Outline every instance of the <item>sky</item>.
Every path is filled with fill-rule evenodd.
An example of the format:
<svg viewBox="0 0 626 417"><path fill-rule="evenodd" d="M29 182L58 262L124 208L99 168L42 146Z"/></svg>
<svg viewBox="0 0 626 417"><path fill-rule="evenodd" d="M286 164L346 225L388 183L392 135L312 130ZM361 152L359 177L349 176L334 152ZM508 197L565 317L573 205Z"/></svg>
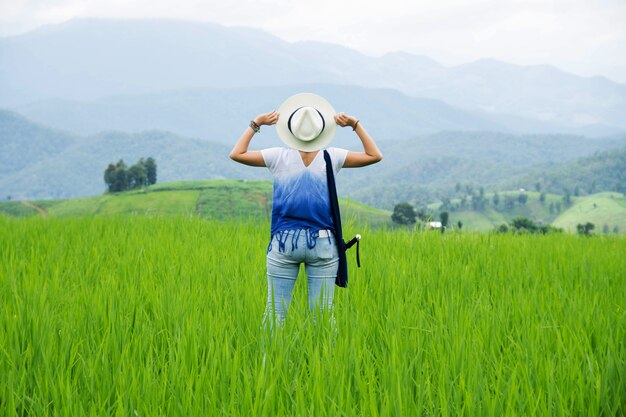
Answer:
<svg viewBox="0 0 626 417"><path fill-rule="evenodd" d="M626 84L626 0L327 0L108 0L0 0L0 36L17 35L46 24L60 23L78 17L126 18L170 18L218 23L227 26L244 26L262 29L287 41L311 40L343 45L371 56L400 51L428 56L446 65L456 65L482 58L492 58L520 65L548 64L584 76L601 75Z"/></svg>

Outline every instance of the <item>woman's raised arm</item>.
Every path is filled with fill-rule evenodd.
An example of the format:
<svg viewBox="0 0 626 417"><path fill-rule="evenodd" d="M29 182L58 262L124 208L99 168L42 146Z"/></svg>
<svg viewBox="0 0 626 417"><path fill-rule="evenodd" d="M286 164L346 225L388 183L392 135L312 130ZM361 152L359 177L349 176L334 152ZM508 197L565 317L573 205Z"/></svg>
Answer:
<svg viewBox="0 0 626 417"><path fill-rule="evenodd" d="M230 154L230 158L235 161L247 165L261 167L265 166L265 162L260 151L249 151L249 145L255 133L257 133L259 128L264 125L272 125L276 123L279 116L277 112L272 112L259 115L250 123L250 125L243 133L236 143Z"/></svg>
<svg viewBox="0 0 626 417"><path fill-rule="evenodd" d="M382 160L383 156L372 137L367 132L360 121L356 117L347 115L343 113L340 113L335 116L335 120L337 124L343 127L350 126L357 134L363 145L363 152L355 152L349 151L344 162L343 168L351 168L367 166L378 162Z"/></svg>

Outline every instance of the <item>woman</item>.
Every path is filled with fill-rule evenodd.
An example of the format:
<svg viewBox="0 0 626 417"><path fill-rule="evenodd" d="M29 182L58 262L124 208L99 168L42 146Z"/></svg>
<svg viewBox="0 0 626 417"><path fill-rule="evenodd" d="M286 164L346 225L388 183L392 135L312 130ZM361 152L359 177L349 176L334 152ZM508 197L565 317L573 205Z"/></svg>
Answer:
<svg viewBox="0 0 626 417"><path fill-rule="evenodd" d="M339 260L334 237L326 173L326 167L322 149L332 140L337 125L352 127L363 145L363 152L354 152L337 148L328 148L335 175L342 168L362 167L381 161L382 154L359 120L343 113L336 114L331 105L323 98L308 92L289 97L277 111L258 115L240 137L230 154L231 159L245 165L269 168L274 176L274 186L271 237L267 253L268 300L265 314L281 323L285 318L301 263L304 263L307 276L309 305L311 310L321 307L331 309L334 285ZM279 137L290 147L286 148L271 148L258 151L249 151L249 143L261 127L276 124Z"/></svg>

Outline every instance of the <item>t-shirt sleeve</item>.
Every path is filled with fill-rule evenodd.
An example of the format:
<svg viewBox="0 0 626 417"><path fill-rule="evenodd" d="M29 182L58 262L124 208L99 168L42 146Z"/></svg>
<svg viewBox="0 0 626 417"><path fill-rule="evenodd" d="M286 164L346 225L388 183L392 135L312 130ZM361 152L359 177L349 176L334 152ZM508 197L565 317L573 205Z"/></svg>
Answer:
<svg viewBox="0 0 626 417"><path fill-rule="evenodd" d="M329 148L328 151L330 155L333 165L333 171L335 175L341 170L344 164L346 157L348 153L348 150L340 148Z"/></svg>
<svg viewBox="0 0 626 417"><path fill-rule="evenodd" d="M281 148L277 147L270 148L261 150L261 153L265 163L266 167L274 174L281 152Z"/></svg>

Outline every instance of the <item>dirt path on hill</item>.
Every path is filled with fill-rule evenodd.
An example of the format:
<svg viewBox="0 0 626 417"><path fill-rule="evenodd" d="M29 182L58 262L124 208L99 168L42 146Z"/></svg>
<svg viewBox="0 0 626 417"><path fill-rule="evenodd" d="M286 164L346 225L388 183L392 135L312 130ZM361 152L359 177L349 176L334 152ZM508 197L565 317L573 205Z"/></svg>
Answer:
<svg viewBox="0 0 626 417"><path fill-rule="evenodd" d="M38 206L27 200L21 200L20 202L24 205L31 208L36 210L40 213L43 218L47 218L48 214L46 209L42 207Z"/></svg>

